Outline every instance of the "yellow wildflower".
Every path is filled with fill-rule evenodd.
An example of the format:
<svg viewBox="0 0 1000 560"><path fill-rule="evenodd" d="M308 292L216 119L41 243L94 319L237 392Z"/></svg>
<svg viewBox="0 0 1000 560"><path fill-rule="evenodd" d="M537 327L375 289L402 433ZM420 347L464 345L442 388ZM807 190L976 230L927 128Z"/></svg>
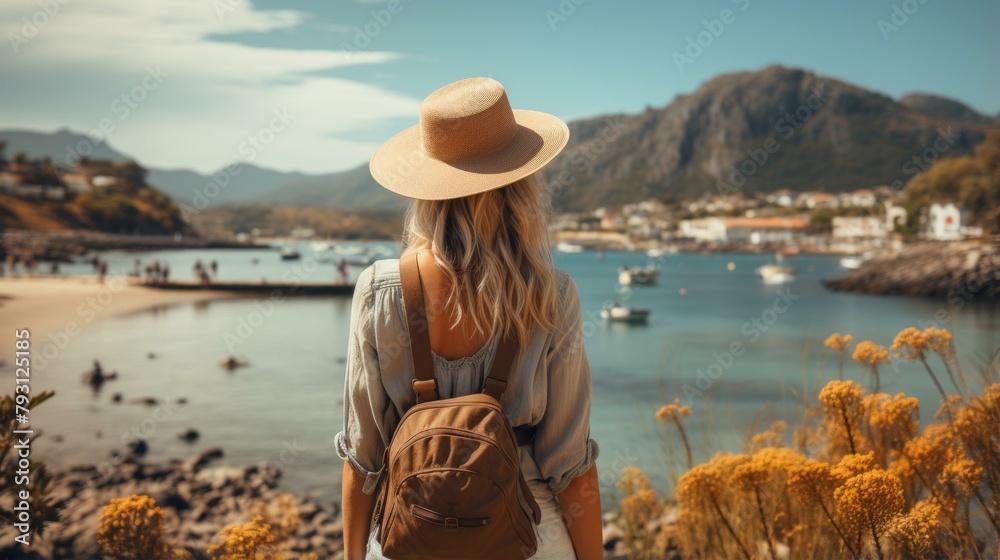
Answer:
<svg viewBox="0 0 1000 560"><path fill-rule="evenodd" d="M249 522L241 525L232 525L223 529L220 534L224 544L211 546L208 551L211 557L222 560L228 560L232 558L247 559L257 559L259 554L262 559L269 560L274 557L272 546L275 541L271 528L262 515L258 515Z"/></svg>
<svg viewBox="0 0 1000 560"><path fill-rule="evenodd" d="M862 401L863 389L856 383L852 381L834 381L828 383L820 392L819 399L824 406L826 424L832 446L835 451L839 448L847 448L852 454L857 452L861 449L860 428L863 417Z"/></svg>
<svg viewBox="0 0 1000 560"><path fill-rule="evenodd" d="M150 497L143 495L133 495L126 498L114 499L101 510L98 531L98 543L108 555L123 560L165 560L186 557L173 552L171 546L163 539L163 512Z"/></svg>
<svg viewBox="0 0 1000 560"><path fill-rule="evenodd" d="M824 500L832 497L837 485L837 479L834 475L829 464L815 460L807 460L789 470L788 485L791 491L805 503L811 505L817 504L819 500Z"/></svg>
<svg viewBox="0 0 1000 560"><path fill-rule="evenodd" d="M898 517L890 526L888 532L889 536L900 545L906 549L910 557L932 557L930 553L939 541L938 534L943 524L942 519L943 508L935 499L917 502L906 515Z"/></svg>
<svg viewBox="0 0 1000 560"><path fill-rule="evenodd" d="M914 361L924 359L926 350L931 346L931 339L927 334L912 327L909 327L898 333L891 347L892 350L896 352L897 357L901 357L907 360Z"/></svg>
<svg viewBox="0 0 1000 560"><path fill-rule="evenodd" d="M971 496L977 489L983 476L984 469L974 461L963 455L955 453L945 467L942 473L943 480L950 482L965 496Z"/></svg>
<svg viewBox="0 0 1000 560"><path fill-rule="evenodd" d="M848 334L842 336L840 333L835 333L825 340L824 345L826 347L838 351L844 351L850 345L853 340L852 335Z"/></svg>
<svg viewBox="0 0 1000 560"><path fill-rule="evenodd" d="M853 454L845 455L836 466L831 469L832 475L842 483L861 474L874 470L878 467L873 450L863 454Z"/></svg>
<svg viewBox="0 0 1000 560"><path fill-rule="evenodd" d="M652 556L655 543L652 532L648 530L650 523L658 520L662 514L664 506L650 486L649 480L640 469L633 467L625 467L622 479L616 485L626 493L621 504L623 539L625 548L630 552L630 556L647 558Z"/></svg>
<svg viewBox="0 0 1000 560"><path fill-rule="evenodd" d="M938 329L933 327L929 327L922 331L928 342L928 346L932 351L943 354L950 352L953 338L953 335L945 329Z"/></svg>
<svg viewBox="0 0 1000 560"><path fill-rule="evenodd" d="M881 365L889 362L889 352L882 346L870 341L863 341L858 344L852 357L854 361L864 365L875 366Z"/></svg>
<svg viewBox="0 0 1000 560"><path fill-rule="evenodd" d="M691 414L691 410L689 406L680 405L679 398L675 398L674 403L662 406L657 412L656 415L657 420L664 421L671 419L689 416Z"/></svg>
<svg viewBox="0 0 1000 560"><path fill-rule="evenodd" d="M851 532L870 534L877 543L880 538L903 512L906 502L902 484L896 476L884 470L872 470L858 475L848 480L835 491L837 510Z"/></svg>
<svg viewBox="0 0 1000 560"><path fill-rule="evenodd" d="M876 430L881 438L880 456L883 461L891 454L898 454L904 444L915 437L918 429L919 403L917 399L900 393L893 396L883 393L879 393L865 397L863 406L867 410L869 425Z"/></svg>

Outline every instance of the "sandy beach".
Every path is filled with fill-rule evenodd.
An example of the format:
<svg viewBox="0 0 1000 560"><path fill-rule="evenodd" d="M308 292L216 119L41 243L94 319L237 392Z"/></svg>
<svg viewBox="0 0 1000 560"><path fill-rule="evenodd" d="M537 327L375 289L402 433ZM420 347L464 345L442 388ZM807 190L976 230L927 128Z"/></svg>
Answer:
<svg viewBox="0 0 1000 560"><path fill-rule="evenodd" d="M128 278L108 276L102 284L95 278L63 277L0 277L0 345L0 361L10 364L13 356L15 330L26 328L30 330L33 348L40 349L44 345L57 347L78 336L104 317L143 310L153 307L195 301L234 297L224 292L203 290L181 291L165 291L146 288Z"/></svg>

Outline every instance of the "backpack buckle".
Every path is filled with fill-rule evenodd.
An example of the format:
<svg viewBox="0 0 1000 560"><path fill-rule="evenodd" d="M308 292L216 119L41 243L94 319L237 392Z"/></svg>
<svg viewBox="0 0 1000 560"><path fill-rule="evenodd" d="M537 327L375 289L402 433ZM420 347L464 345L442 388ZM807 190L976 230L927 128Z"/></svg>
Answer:
<svg viewBox="0 0 1000 560"><path fill-rule="evenodd" d="M438 396L436 386L436 381L433 379L426 380L414 379L412 383L413 389L416 396L416 403L420 403L437 400Z"/></svg>
<svg viewBox="0 0 1000 560"><path fill-rule="evenodd" d="M459 522L458 518L454 517L447 517L444 521L444 525L446 530L453 531L458 531L459 527Z"/></svg>

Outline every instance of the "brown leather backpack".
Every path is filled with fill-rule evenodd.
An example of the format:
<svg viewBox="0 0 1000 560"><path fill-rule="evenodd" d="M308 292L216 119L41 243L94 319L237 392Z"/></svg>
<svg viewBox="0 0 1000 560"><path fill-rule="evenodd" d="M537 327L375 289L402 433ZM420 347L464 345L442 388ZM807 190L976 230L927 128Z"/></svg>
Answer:
<svg viewBox="0 0 1000 560"><path fill-rule="evenodd" d="M540 521L540 511L521 473L517 448L531 441L533 428L512 428L499 404L516 352L516 343L509 337L502 341L488 375L483 392L449 399L438 400L420 276L415 252L400 259L400 273L415 374L413 384L417 403L403 415L385 452L374 519L381 522L379 540L384 557L395 559L511 559L532 557L537 549L535 527Z"/></svg>

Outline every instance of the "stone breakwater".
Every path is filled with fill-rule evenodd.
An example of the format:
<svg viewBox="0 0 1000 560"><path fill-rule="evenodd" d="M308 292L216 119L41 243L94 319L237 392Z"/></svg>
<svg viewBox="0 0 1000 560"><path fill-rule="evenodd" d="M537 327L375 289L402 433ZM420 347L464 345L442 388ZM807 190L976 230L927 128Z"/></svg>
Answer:
<svg viewBox="0 0 1000 560"><path fill-rule="evenodd" d="M967 242L923 242L910 245L898 252L874 258L843 278L825 281L826 286L834 291L944 298L950 303L964 302L970 300L984 300L1000 301L1000 244L995 243Z"/></svg>
<svg viewBox="0 0 1000 560"><path fill-rule="evenodd" d="M0 546L0 557L30 560L101 560L105 558L96 541L101 509L113 499L138 494L150 495L164 512L164 537L189 552L194 560L209 559L206 551L210 544L217 543L219 532L228 525L248 522L255 508L264 505L277 507L277 501L282 494L278 486L281 470L270 464L243 466L211 465L212 461L222 456L221 449L210 449L185 461L172 460L159 464L147 462L134 455L129 456L111 473L102 474L92 465L79 466L53 471L50 499L64 506L61 521L49 525L43 539L34 539L29 553L18 546ZM297 558L308 551L323 559L342 558L343 536L341 519L335 507L325 507L307 497L292 496L292 508L298 515L300 522L294 534L287 539L286 558Z"/></svg>

